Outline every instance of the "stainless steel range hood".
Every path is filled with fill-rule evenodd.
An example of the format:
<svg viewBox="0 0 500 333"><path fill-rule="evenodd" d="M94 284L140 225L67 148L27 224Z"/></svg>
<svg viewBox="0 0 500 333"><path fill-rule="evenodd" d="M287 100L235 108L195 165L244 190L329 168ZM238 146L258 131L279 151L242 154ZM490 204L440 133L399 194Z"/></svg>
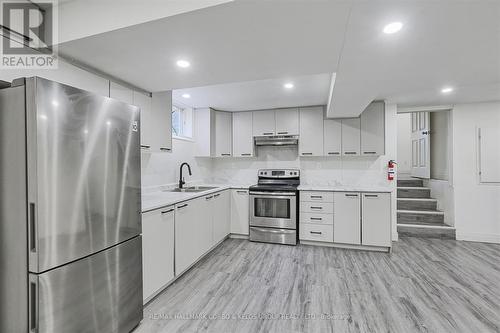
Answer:
<svg viewBox="0 0 500 333"><path fill-rule="evenodd" d="M254 137L255 145L258 146L290 146L297 145L298 143L298 136L294 135L284 135L286 136L280 135L282 136L262 136Z"/></svg>

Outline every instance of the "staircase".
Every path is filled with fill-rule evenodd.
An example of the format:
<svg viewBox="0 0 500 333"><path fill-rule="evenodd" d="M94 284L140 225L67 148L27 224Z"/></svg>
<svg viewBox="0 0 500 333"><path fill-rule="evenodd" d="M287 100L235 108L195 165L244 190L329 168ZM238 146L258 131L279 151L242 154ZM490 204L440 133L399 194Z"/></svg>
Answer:
<svg viewBox="0 0 500 333"><path fill-rule="evenodd" d="M399 236L411 236L433 238L455 239L455 228L444 224L444 212L437 210L437 200L430 197L430 189L423 187L423 180L415 178L409 178L407 179L399 179L397 185L397 228Z"/></svg>

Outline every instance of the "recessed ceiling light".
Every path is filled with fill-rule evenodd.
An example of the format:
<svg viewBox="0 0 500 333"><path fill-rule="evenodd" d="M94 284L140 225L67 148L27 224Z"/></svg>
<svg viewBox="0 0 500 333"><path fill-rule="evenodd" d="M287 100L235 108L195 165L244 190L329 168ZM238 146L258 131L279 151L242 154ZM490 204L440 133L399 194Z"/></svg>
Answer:
<svg viewBox="0 0 500 333"><path fill-rule="evenodd" d="M392 34L397 32L400 31L403 26L404 25L400 22L393 22L388 24L384 27L383 32L387 34Z"/></svg>
<svg viewBox="0 0 500 333"><path fill-rule="evenodd" d="M59 103L57 100L53 100L52 103L53 106L56 107L60 104Z"/></svg>
<svg viewBox="0 0 500 333"><path fill-rule="evenodd" d="M445 87L441 89L441 93L448 94L446 93L451 93L454 89L451 87Z"/></svg>
<svg viewBox="0 0 500 333"><path fill-rule="evenodd" d="M106 124L108 126L112 125L111 124L111 121L107 121Z"/></svg>
<svg viewBox="0 0 500 333"><path fill-rule="evenodd" d="M288 89L292 89L294 86L294 84L289 82L290 83L285 83L284 86L284 88Z"/></svg>
<svg viewBox="0 0 500 333"><path fill-rule="evenodd" d="M190 94L186 93L185 93L181 95L183 96L182 97L187 99L191 97Z"/></svg>
<svg viewBox="0 0 500 333"><path fill-rule="evenodd" d="M176 63L177 66L182 68L186 68L190 66L190 62L186 60L178 60Z"/></svg>

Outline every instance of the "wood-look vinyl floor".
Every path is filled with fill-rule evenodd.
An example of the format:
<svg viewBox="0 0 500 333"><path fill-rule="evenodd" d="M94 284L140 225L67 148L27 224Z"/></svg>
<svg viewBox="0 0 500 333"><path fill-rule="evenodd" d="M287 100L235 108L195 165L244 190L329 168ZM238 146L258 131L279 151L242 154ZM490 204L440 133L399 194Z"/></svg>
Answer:
<svg viewBox="0 0 500 333"><path fill-rule="evenodd" d="M162 293L145 308L143 321L135 332L333 332L500 332L500 245L449 240L404 237L395 243L391 254L300 245L295 247L250 242L246 240L228 239Z"/></svg>

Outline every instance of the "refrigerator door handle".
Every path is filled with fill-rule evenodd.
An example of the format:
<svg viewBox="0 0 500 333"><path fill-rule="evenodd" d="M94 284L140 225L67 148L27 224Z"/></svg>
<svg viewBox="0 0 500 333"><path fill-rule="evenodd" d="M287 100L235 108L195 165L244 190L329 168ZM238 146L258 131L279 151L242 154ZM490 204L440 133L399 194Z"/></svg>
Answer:
<svg viewBox="0 0 500 333"><path fill-rule="evenodd" d="M36 252L36 210L35 203L29 203L29 247L31 252Z"/></svg>
<svg viewBox="0 0 500 333"><path fill-rule="evenodd" d="M36 276L30 276L29 291L29 333L38 333L38 282Z"/></svg>

